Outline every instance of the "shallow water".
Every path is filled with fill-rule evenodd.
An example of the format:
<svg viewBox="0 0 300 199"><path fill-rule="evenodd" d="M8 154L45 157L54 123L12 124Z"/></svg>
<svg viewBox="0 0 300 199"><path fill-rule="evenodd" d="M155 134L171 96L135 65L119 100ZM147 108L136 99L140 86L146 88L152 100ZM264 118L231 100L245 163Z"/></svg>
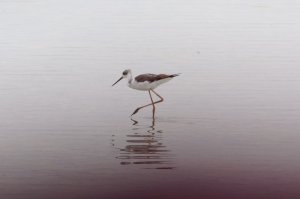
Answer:
<svg viewBox="0 0 300 199"><path fill-rule="evenodd" d="M147 2L127 1L73 1L63 0L25 1L0 1L0 120L0 198L12 199L37 198L173 198L290 198L299 198L300 169L300 133L300 71L299 66L300 36L300 4L295 1L254 1L246 3L239 0L227 2L215 0L211 1L151 1ZM136 107L150 102L147 92L136 91L128 88L123 80L114 87L110 87L120 76L122 71L131 67L133 74L148 73L183 73L178 77L155 90L164 97L165 101L157 106L155 120L152 119L151 108L142 110L130 120L130 115Z"/></svg>

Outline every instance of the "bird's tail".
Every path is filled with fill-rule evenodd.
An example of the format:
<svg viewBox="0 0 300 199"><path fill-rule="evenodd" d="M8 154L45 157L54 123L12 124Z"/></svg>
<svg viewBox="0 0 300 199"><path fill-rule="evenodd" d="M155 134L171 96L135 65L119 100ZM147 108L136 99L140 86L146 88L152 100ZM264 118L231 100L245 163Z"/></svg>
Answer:
<svg viewBox="0 0 300 199"><path fill-rule="evenodd" d="M178 74L173 74L168 77L171 77L172 78L180 75L182 73L176 73Z"/></svg>

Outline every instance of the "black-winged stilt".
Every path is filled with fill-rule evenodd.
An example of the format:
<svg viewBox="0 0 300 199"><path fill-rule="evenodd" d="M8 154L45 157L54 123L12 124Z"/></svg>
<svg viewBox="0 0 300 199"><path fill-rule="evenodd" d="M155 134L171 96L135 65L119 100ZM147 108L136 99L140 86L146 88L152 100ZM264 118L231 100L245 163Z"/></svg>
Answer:
<svg viewBox="0 0 300 199"><path fill-rule="evenodd" d="M144 91L148 91L151 101L151 103L137 108L136 109L132 114L131 116L135 114L141 109L151 105L153 106L153 116L154 118L155 110L155 104L162 102L163 102L164 99L158 93L153 90L154 89L160 85L167 82L173 78L174 77L178 76L179 74L168 75L164 74L143 74L139 75L134 78L133 79L131 71L132 70L128 69L124 71L123 72L121 78L118 79L112 86L113 86L117 83L124 78L127 78L128 82L128 86L133 89ZM160 100L154 102L151 93L152 92L160 98Z"/></svg>

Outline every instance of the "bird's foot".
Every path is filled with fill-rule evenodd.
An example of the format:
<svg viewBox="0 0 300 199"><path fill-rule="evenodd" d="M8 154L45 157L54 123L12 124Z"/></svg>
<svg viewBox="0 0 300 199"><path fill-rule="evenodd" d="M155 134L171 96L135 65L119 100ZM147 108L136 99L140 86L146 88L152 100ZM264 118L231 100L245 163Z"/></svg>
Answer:
<svg viewBox="0 0 300 199"><path fill-rule="evenodd" d="M132 114L131 116L135 114L139 111L139 108L137 108Z"/></svg>

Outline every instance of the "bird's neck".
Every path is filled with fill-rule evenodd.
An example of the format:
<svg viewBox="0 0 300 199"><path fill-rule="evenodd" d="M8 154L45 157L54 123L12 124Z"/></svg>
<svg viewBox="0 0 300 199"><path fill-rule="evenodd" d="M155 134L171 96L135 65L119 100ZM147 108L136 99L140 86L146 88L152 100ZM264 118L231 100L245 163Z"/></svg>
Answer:
<svg viewBox="0 0 300 199"><path fill-rule="evenodd" d="M128 80L128 84L131 84L132 82L132 78L133 80L132 75L131 73L128 73L127 80Z"/></svg>

